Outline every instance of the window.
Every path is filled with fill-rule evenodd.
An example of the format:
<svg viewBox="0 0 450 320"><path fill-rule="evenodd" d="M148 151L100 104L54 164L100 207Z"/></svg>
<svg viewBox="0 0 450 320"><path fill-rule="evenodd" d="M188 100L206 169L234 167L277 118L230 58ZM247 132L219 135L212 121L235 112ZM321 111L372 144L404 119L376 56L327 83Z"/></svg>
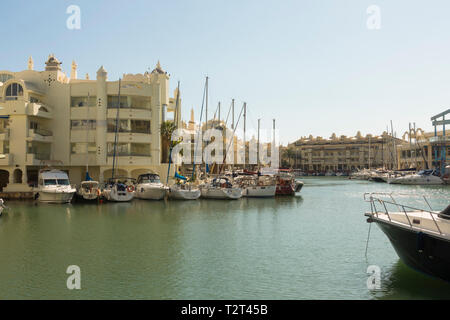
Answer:
<svg viewBox="0 0 450 320"><path fill-rule="evenodd" d="M96 105L96 96L87 96L81 96L79 97L71 97L71 107L95 107Z"/></svg>
<svg viewBox="0 0 450 320"><path fill-rule="evenodd" d="M57 185L57 180L55 179L44 179L44 185Z"/></svg>
<svg viewBox="0 0 450 320"><path fill-rule="evenodd" d="M4 83L4 82L8 81L8 80L13 78L12 75L8 74L0 74L0 82Z"/></svg>
<svg viewBox="0 0 450 320"><path fill-rule="evenodd" d="M96 120L71 120L71 129L74 130L79 130L96 129Z"/></svg>
<svg viewBox="0 0 450 320"><path fill-rule="evenodd" d="M96 143L89 143L88 145L84 142L85 143L79 142L81 143L71 143L71 154L86 154L86 150L88 150L88 153L91 154L95 154L96 152Z"/></svg>
<svg viewBox="0 0 450 320"><path fill-rule="evenodd" d="M58 179L57 181L58 185L70 185L69 180L67 179Z"/></svg>
<svg viewBox="0 0 450 320"><path fill-rule="evenodd" d="M13 100L17 99L18 96L23 96L23 88L20 84L16 83L13 83L9 85L6 90L6 99L9 100Z"/></svg>

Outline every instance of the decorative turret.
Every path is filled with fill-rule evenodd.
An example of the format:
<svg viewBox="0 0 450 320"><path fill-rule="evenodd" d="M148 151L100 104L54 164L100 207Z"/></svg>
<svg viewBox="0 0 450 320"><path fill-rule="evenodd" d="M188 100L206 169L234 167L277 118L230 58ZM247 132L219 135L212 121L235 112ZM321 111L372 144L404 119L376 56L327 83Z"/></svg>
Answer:
<svg viewBox="0 0 450 320"><path fill-rule="evenodd" d="M195 128L194 112L194 111L193 107L191 110L190 119L188 126L189 131L190 130L194 130Z"/></svg>
<svg viewBox="0 0 450 320"><path fill-rule="evenodd" d="M102 65L97 72L97 79L103 77L106 79L107 75L107 71L104 69L103 65Z"/></svg>
<svg viewBox="0 0 450 320"><path fill-rule="evenodd" d="M161 68L160 62L159 59L155 68L152 72L152 73L165 74L167 73Z"/></svg>
<svg viewBox="0 0 450 320"><path fill-rule="evenodd" d="M85 80L90 80L89 74L87 72L85 78L87 79Z"/></svg>
<svg viewBox="0 0 450 320"><path fill-rule="evenodd" d="M45 71L61 71L61 65L62 63L56 58L55 58L54 54L50 54L48 59L46 63L45 61L46 66Z"/></svg>
<svg viewBox="0 0 450 320"><path fill-rule="evenodd" d="M34 62L32 57L30 56L28 60L28 70L33 70L34 68Z"/></svg>
<svg viewBox="0 0 450 320"><path fill-rule="evenodd" d="M71 67L70 79L77 79L77 65L75 61L73 61Z"/></svg>

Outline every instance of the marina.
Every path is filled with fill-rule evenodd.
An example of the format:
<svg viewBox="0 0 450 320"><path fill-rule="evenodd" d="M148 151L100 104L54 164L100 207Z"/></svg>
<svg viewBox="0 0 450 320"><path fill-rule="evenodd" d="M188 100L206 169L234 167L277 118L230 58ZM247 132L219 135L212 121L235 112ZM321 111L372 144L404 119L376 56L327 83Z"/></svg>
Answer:
<svg viewBox="0 0 450 320"><path fill-rule="evenodd" d="M341 301L319 309L315 300L450 300L450 98L448 94L450 43L448 39L450 3L427 4L398 0L372 4L354 0L342 4L335 1L165 1L80 1L74 4L56 0L3 5L3 26L13 26L0 53L0 300L167 300L142 303L148 314L164 314L164 319L209 318L289 319L307 313L307 309L349 313L350 307Z"/></svg>
<svg viewBox="0 0 450 320"><path fill-rule="evenodd" d="M237 200L151 201L137 199L120 203L107 202L101 205L81 203L67 204L36 204L32 201L8 201L0 222L0 283L10 289L2 293L2 299L41 299L243 299L429 299L450 298L450 285L415 271L403 264L383 232L375 227L371 230L366 257L365 252L369 226L363 214L370 211L370 205L362 198L365 192L391 192L403 194L398 200L413 206L422 206L426 197L433 208L443 210L449 203L449 186L410 186L383 184L340 177L305 177L301 193L295 197L255 198L243 197ZM76 292L67 290L65 269L68 263L80 265L83 273L83 289ZM369 291L366 285L368 265L376 265L381 268L382 290Z"/></svg>

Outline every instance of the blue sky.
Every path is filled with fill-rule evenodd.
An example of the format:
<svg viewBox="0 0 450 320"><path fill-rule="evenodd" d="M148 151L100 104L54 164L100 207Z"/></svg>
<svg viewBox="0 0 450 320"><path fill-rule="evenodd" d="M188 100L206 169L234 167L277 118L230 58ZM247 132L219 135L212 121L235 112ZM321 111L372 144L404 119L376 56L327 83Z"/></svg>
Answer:
<svg viewBox="0 0 450 320"><path fill-rule="evenodd" d="M220 1L183 0L177 1L29 1L4 2L0 11L2 47L0 51L0 70L25 70L28 56L33 55L36 69L43 69L48 53L54 53L63 63L63 69L69 73L71 60L77 60L79 77L89 73L92 79L100 65L105 65L110 80L116 80L124 73L141 73L153 68L159 58L163 68L171 74L172 90L181 81L184 119L188 119L190 110L193 106L198 119L205 76L210 76L210 110L214 110L219 100L226 110L232 97L239 107L246 100L249 110L248 128L256 129L257 118L261 118L262 126L270 129L272 118L276 118L282 143L291 142L299 137L311 134L329 137L332 133L354 135L358 132L380 134L392 119L398 136L406 130L410 121L418 126L431 131L430 116L450 108L450 36L449 1L441 1L321 0L270 1L266 0ZM66 8L73 3L81 8L81 30L68 30ZM370 30L365 26L369 16L365 11L371 4L381 8L381 30Z"/></svg>

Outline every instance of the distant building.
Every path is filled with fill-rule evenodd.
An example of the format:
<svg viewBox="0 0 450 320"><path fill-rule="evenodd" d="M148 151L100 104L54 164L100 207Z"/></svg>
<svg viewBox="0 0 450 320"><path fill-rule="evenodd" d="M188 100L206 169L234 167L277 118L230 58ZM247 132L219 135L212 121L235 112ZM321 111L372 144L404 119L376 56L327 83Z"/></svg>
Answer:
<svg viewBox="0 0 450 320"><path fill-rule="evenodd" d="M399 169L413 168L422 169L441 168L441 161L445 161L445 159L450 159L450 136L444 136L443 131L429 132L425 132L420 128L414 130L412 128L410 134L407 130L403 135L403 143L397 146L397 154L399 166ZM447 150L445 155L442 150Z"/></svg>
<svg viewBox="0 0 450 320"><path fill-rule="evenodd" d="M328 139L310 136L302 138L290 144L282 150L282 164L306 171L322 172L331 171L348 171L365 168L377 168L381 167L390 168L394 168L396 164L394 146L402 142L400 139L392 138L392 136L385 132L380 136L372 136L370 133L363 137L359 131L355 137L349 137L342 135L339 137L334 134Z"/></svg>
<svg viewBox="0 0 450 320"><path fill-rule="evenodd" d="M28 70L18 72L0 71L0 152L6 155L6 159L0 159L0 188L8 185L5 191L28 191L37 182L38 172L45 160L54 160L60 169L68 171L71 182L77 183L85 179L85 165L89 163L89 173L93 178L102 182L111 176L112 170L115 131L118 106L119 81L107 81L107 73L103 66L98 69L96 80L82 79L77 78L77 64L73 61L69 78L61 69L62 62L50 54L44 71L35 71L33 59L28 60ZM160 126L166 117L167 112L180 113L180 106L175 111L175 98L169 97L169 75L163 70L158 62L154 70L143 74L124 74L121 84L117 150L119 169L117 175L135 176L152 169L164 176L167 171L167 165L161 164L161 147ZM174 97L178 96L175 89Z"/></svg>

